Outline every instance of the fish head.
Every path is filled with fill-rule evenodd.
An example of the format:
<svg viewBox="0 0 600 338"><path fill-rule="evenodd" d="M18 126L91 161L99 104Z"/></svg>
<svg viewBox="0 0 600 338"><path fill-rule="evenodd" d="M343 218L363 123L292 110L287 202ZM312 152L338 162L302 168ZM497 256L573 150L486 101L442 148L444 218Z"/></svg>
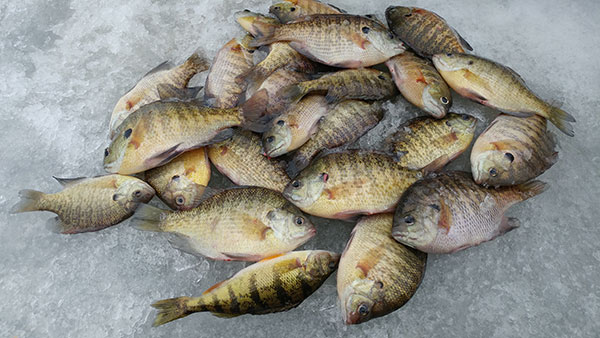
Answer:
<svg viewBox="0 0 600 338"><path fill-rule="evenodd" d="M147 183L138 179L128 177L125 179L120 181L112 197L112 199L125 208L130 210L135 208L140 203L146 203L150 201L155 194L155 190Z"/></svg>
<svg viewBox="0 0 600 338"><path fill-rule="evenodd" d="M513 168L515 160L515 156L516 152L512 152L508 150L489 150L481 152L472 152L471 167L474 181L478 184L482 184L488 186L495 186L507 184L514 180L512 176L515 171Z"/></svg>
<svg viewBox="0 0 600 338"><path fill-rule="evenodd" d="M447 114L449 110L452 105L452 97L450 92L447 86L434 83L426 86L423 91L422 96L422 100L424 105L424 109L433 116L437 118L443 118Z"/></svg>
<svg viewBox="0 0 600 338"><path fill-rule="evenodd" d="M206 186L198 184L193 181L184 175L173 175L169 181L162 196L164 201L172 208L176 210L189 210L195 208L201 202L202 196L206 188Z"/></svg>
<svg viewBox="0 0 600 338"><path fill-rule="evenodd" d="M400 6L391 6L386 9L385 14L387 22L389 27L393 27L398 24L402 23L408 20L413 14L414 8L410 7Z"/></svg>
<svg viewBox="0 0 600 338"><path fill-rule="evenodd" d="M303 215L298 209L290 205L282 208L277 208L269 211L266 216L268 225L273 231L275 236L279 239L286 242L303 243L314 236L316 234L316 230L310 220Z"/></svg>
<svg viewBox="0 0 600 338"><path fill-rule="evenodd" d="M374 281L366 278L354 280L351 285L349 285L343 290L341 302L342 314L346 324L359 324L367 321L376 316L377 299L380 299L381 291L383 287L383 283Z"/></svg>
<svg viewBox="0 0 600 338"><path fill-rule="evenodd" d="M307 15L306 11L303 8L292 2L286 1L274 4L269 8L269 12L277 17L282 23L286 23L294 20L300 17L303 17Z"/></svg>
<svg viewBox="0 0 600 338"><path fill-rule="evenodd" d="M318 200L326 186L329 176L319 161L317 161L312 165L304 170L293 180L289 183L284 190L283 195L295 205L301 208L310 206Z"/></svg>
<svg viewBox="0 0 600 338"><path fill-rule="evenodd" d="M392 230L392 236L398 241L406 245L417 249L426 246L435 240L438 232L440 221L444 221L442 213L442 204L434 194L414 193L420 188L413 186L412 192L407 191L401 200L394 216L394 224Z"/></svg>
<svg viewBox="0 0 600 338"><path fill-rule="evenodd" d="M266 156L271 157L278 157L288 152L288 149L292 142L292 131L287 120L281 117L272 123L271 128L264 133L262 137L263 149Z"/></svg>
<svg viewBox="0 0 600 338"><path fill-rule="evenodd" d="M234 15L236 20L241 27L245 30L254 36L260 36L265 35L263 31L262 33L260 24L269 24L271 25L280 23L277 19L263 15L263 14L252 12L246 9L246 10L236 12Z"/></svg>
<svg viewBox="0 0 600 338"><path fill-rule="evenodd" d="M384 26L378 22L365 17L363 21L361 30L362 38L369 42L374 48L384 55L390 58L399 54L403 53L406 49L403 42Z"/></svg>
<svg viewBox="0 0 600 338"><path fill-rule="evenodd" d="M143 170L136 171L137 167L143 164L143 160L138 158L136 150L140 146L143 141L143 127L138 124L140 115L136 111L130 115L119 125L111 142L104 152L104 169L109 173L132 174Z"/></svg>
<svg viewBox="0 0 600 338"><path fill-rule="evenodd" d="M451 72L463 70L469 70L477 61L477 59L471 55L467 54L455 53L447 53L445 54L437 54L432 56L433 63L437 70L441 73L447 72Z"/></svg>
<svg viewBox="0 0 600 338"><path fill-rule="evenodd" d="M325 277L329 276L332 272L336 270L339 262L340 256L339 254L328 251L320 250L315 250L309 254L304 263L304 268L307 273L315 278Z"/></svg>

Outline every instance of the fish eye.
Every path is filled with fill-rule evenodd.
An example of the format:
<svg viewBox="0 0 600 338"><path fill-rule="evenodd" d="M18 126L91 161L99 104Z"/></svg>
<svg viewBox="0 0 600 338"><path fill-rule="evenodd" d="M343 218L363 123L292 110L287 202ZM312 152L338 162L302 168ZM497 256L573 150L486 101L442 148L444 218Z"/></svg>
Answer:
<svg viewBox="0 0 600 338"><path fill-rule="evenodd" d="M368 14L366 15L365 16L365 17L370 18L374 17L372 16L374 15Z"/></svg>
<svg viewBox="0 0 600 338"><path fill-rule="evenodd" d="M470 60L469 62L468 60L468 65L473 65L474 63L474 61Z"/></svg>
<svg viewBox="0 0 600 338"><path fill-rule="evenodd" d="M286 123L282 120L278 120L280 121L277 121L277 125L282 126Z"/></svg>
<svg viewBox="0 0 600 338"><path fill-rule="evenodd" d="M290 10L292 12L293 12L297 9L295 7L291 7Z"/></svg>
<svg viewBox="0 0 600 338"><path fill-rule="evenodd" d="M408 13L408 14L403 15L406 17L411 17L412 15L412 13Z"/></svg>
<svg viewBox="0 0 600 338"><path fill-rule="evenodd" d="M136 190L135 192L134 190L133 196L137 198L141 197L142 193L140 190Z"/></svg>
<svg viewBox="0 0 600 338"><path fill-rule="evenodd" d="M299 216L295 218L295 222L297 225L301 225L304 224L304 218Z"/></svg>
<svg viewBox="0 0 600 338"><path fill-rule="evenodd" d="M115 193L112 197L113 202L114 201L117 201L118 197L117 193L116 195Z"/></svg>
<svg viewBox="0 0 600 338"><path fill-rule="evenodd" d="M413 216L409 215L404 217L404 222L407 224L413 224L415 220Z"/></svg>
<svg viewBox="0 0 600 338"><path fill-rule="evenodd" d="M389 32L388 35L389 38L391 39L395 38L394 37L393 33Z"/></svg>
<svg viewBox="0 0 600 338"><path fill-rule="evenodd" d="M298 180L294 180L291 184L292 187L296 188L300 187L300 182Z"/></svg>
<svg viewBox="0 0 600 338"><path fill-rule="evenodd" d="M322 178L324 182L327 182L328 178L328 174L326 173L322 173L321 175L321 179Z"/></svg>
<svg viewBox="0 0 600 338"><path fill-rule="evenodd" d="M461 114L461 119L463 120L467 120L469 119L469 115L463 114Z"/></svg>
<svg viewBox="0 0 600 338"><path fill-rule="evenodd" d="M244 9L243 12L250 12L250 10L246 9Z"/></svg>
<svg viewBox="0 0 600 338"><path fill-rule="evenodd" d="M382 80L385 80L385 76L383 74L379 74L381 75L378 75L378 78Z"/></svg>
<svg viewBox="0 0 600 338"><path fill-rule="evenodd" d="M512 163L514 160L514 155L510 153L505 153L504 156Z"/></svg>
<svg viewBox="0 0 600 338"><path fill-rule="evenodd" d="M126 138L129 138L130 137L132 133L132 129L131 128L127 129L124 133L124 137Z"/></svg>
<svg viewBox="0 0 600 338"><path fill-rule="evenodd" d="M384 285L383 282L379 281L378 280L375 284L376 287L380 289L382 289Z"/></svg>
<svg viewBox="0 0 600 338"><path fill-rule="evenodd" d="M451 57L454 55L451 53L447 53L446 55L447 57Z"/></svg>
<svg viewBox="0 0 600 338"><path fill-rule="evenodd" d="M266 140L268 143L272 143L274 141L274 137L272 136L270 136L266 138Z"/></svg>
<svg viewBox="0 0 600 338"><path fill-rule="evenodd" d="M451 127L452 125L450 121L451 120L448 120L444 123L448 126Z"/></svg>
<svg viewBox="0 0 600 338"><path fill-rule="evenodd" d="M368 314L369 312L368 306L365 304L361 304L359 307L358 311L362 316L363 314L363 316Z"/></svg>
<svg viewBox="0 0 600 338"><path fill-rule="evenodd" d="M109 151L107 147L104 152L104 156L107 157L109 155Z"/></svg>
<svg viewBox="0 0 600 338"><path fill-rule="evenodd" d="M172 180L176 181L179 180L180 176L178 175L174 175L173 177L172 175Z"/></svg>
<svg viewBox="0 0 600 338"><path fill-rule="evenodd" d="M370 28L366 26L364 26L363 28L362 26L362 31L364 34L368 34L370 30Z"/></svg>
<svg viewBox="0 0 600 338"><path fill-rule="evenodd" d="M330 270L334 270L336 266L336 262L334 261L330 261L328 265L328 267Z"/></svg>
<svg viewBox="0 0 600 338"><path fill-rule="evenodd" d="M185 198L182 196L177 196L175 201L178 206L180 206L184 204L185 202Z"/></svg>
<svg viewBox="0 0 600 338"><path fill-rule="evenodd" d="M441 209L439 205L435 204L430 204L429 207L430 207L436 210L436 211L440 211Z"/></svg>
<svg viewBox="0 0 600 338"><path fill-rule="evenodd" d="M280 7L278 6L273 7L274 10L280 10Z"/></svg>
<svg viewBox="0 0 600 338"><path fill-rule="evenodd" d="M446 97L441 97L440 99L441 103L446 104L450 103L449 102L448 98Z"/></svg>
<svg viewBox="0 0 600 338"><path fill-rule="evenodd" d="M498 173L496 169L495 168L491 168L489 171L489 173L492 177L496 177Z"/></svg>
<svg viewBox="0 0 600 338"><path fill-rule="evenodd" d="M253 53L256 51L253 49L248 49L248 51L247 49L248 53L252 54Z"/></svg>

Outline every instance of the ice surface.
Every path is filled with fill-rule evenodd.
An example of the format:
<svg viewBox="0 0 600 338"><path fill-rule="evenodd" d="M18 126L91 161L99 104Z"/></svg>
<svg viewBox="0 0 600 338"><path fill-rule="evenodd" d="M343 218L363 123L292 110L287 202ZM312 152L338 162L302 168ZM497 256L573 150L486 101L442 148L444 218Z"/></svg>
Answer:
<svg viewBox="0 0 600 338"><path fill-rule="evenodd" d="M124 224L95 233L65 236L48 232L43 225L51 213L6 214L21 188L52 192L61 189L50 175L62 177L102 174L102 152L105 146L109 116L117 99L150 69L165 60L182 61L199 46L211 58L221 45L240 32L231 14L244 8L266 11L270 1L219 1L197 0L165 1L83 1L5 0L0 2L0 163L0 337L229 337L233 336L340 337L354 336L391 337L496 337L519 336L559 337L596 336L600 333L600 232L598 228L600 179L600 98L600 35L600 1L536 1L530 0L478 1L416 1L411 4L433 10L448 20L480 55L494 59L515 69L540 96L560 105L577 118L575 139L556 132L561 148L560 161L541 177L552 185L547 192L511 209L508 216L521 218L522 227L494 241L453 255L431 255L423 283L412 300L399 311L355 327L346 327L340 319L334 277L295 310L271 315L219 319L203 312L159 328L150 327L155 313L148 305L158 299L184 295L196 295L218 281L230 276L247 264L206 261L172 249L162 235L137 231ZM370 148L402 122L418 115L418 111L400 98L385 106L390 110L384 122L357 143ZM353 224L317 220L319 234L304 247L342 251ZM381 16L390 2L347 0L334 3L353 13L376 13ZM494 116L492 111L455 96L454 111L470 113L481 119L480 132ZM468 157L463 155L451 168L466 168ZM215 173L211 185L231 184Z"/></svg>

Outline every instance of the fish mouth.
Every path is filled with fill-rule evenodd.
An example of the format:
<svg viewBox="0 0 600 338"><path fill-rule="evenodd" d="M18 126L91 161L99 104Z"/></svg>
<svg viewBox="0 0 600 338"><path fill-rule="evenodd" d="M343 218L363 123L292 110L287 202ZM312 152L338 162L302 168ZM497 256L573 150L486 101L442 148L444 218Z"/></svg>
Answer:
<svg viewBox="0 0 600 338"><path fill-rule="evenodd" d="M438 70L441 68L447 68L447 64L442 58L443 55L441 54L437 54L432 56L432 61L434 65Z"/></svg>
<svg viewBox="0 0 600 338"><path fill-rule="evenodd" d="M472 173L473 179L476 184L481 184L484 182L484 178L482 173L482 169L483 161L479 160L481 161L476 161L472 168Z"/></svg>

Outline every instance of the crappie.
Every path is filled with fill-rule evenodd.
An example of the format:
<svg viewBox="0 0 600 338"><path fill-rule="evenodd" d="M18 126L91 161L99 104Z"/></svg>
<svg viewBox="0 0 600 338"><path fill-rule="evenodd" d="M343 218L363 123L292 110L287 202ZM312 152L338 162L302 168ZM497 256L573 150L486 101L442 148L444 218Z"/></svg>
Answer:
<svg viewBox="0 0 600 338"><path fill-rule="evenodd" d="M393 219L393 214L380 214L362 218L353 229L351 237L341 257L337 273L337 289L343 316L346 324L359 324L374 318L383 316L400 308L413 296L421 282L426 266L427 254L405 246L395 241L391 234Z"/></svg>
<svg viewBox="0 0 600 338"><path fill-rule="evenodd" d="M461 95L479 103L509 114L522 117L536 114L548 119L564 133L570 136L574 136L573 128L568 122L575 122L574 118L564 111L546 103L529 90L522 78L511 69L490 60L468 54L438 54L433 57L433 63L449 86Z"/></svg>
<svg viewBox="0 0 600 338"><path fill-rule="evenodd" d="M442 118L447 114L452 104L452 99L450 89L430 61L421 58L412 53L407 51L390 59L386 62L395 83L403 97L411 103L436 118Z"/></svg>
<svg viewBox="0 0 600 338"><path fill-rule="evenodd" d="M399 165L414 170L426 168L428 172L440 170L448 163L464 152L469 146L474 136L477 119L471 115L450 113L444 118L439 120L429 117L418 117L407 122L402 126L384 142L387 147L386 151L397 158Z"/></svg>
<svg viewBox="0 0 600 338"><path fill-rule="evenodd" d="M337 266L339 255L328 251L312 250L292 252L275 257L265 259L243 269L232 277L213 286L207 290L199 297L182 297L167 299L156 302L151 305L159 310L153 326L158 326L183 317L195 312L209 311L220 317L232 317L245 314L264 314L285 311L297 306L321 286Z"/></svg>
<svg viewBox="0 0 600 338"><path fill-rule="evenodd" d="M421 172L402 168L389 156L373 152L359 151L349 151L329 154L314 161L291 182L287 186L284 191L284 196L302 210L312 215L326 218L347 219L360 214L374 214L392 211L405 189L422 177Z"/></svg>
<svg viewBox="0 0 600 338"><path fill-rule="evenodd" d="M198 207L187 211L172 212L145 205L141 207L134 217L134 223L138 229L142 230L172 233L178 236L170 240L173 246L188 253L201 255L218 260L232 260L257 261L266 257L291 251L303 244L315 235L316 231L310 221L295 207L283 198L282 193L259 187L248 187L244 188L233 188L220 192L200 203Z"/></svg>
<svg viewBox="0 0 600 338"><path fill-rule="evenodd" d="M332 5L323 3L316 0L287 0L280 3L277 3L269 7L269 13L274 15L284 24L302 17L315 14L342 14L345 12Z"/></svg>
<svg viewBox="0 0 600 338"><path fill-rule="evenodd" d="M417 53L422 56L429 58L435 54L446 53L464 53L465 50L472 51L472 47L442 18L438 15L430 11L421 8L397 6L391 6L386 9L386 17L388 25L394 34L398 37Z"/></svg>
<svg viewBox="0 0 600 338"><path fill-rule="evenodd" d="M280 93L281 98L288 102L296 102L309 93L316 93L325 94L326 103L335 103L347 99L377 100L391 97L397 93L397 89L390 75L384 72L375 69L365 68L360 69L354 69L344 70L333 73L329 73L317 79L298 83L283 89Z"/></svg>
<svg viewBox="0 0 600 338"><path fill-rule="evenodd" d="M520 184L528 181L540 175L556 162L559 153L555 151L556 144L553 136L546 128L546 119L536 115L524 118L500 114L476 140L471 153L471 167L475 183L493 186L502 186Z"/></svg>
<svg viewBox="0 0 600 338"><path fill-rule="evenodd" d="M532 181L520 185L495 189L487 189L476 184L469 173L461 172L449 172L417 182L406 191L398 204L394 218L394 225L391 235L399 242L427 253L451 253L465 249L493 239L519 226L518 219L508 218L503 214L510 206L542 193L546 188L546 184L539 181Z"/></svg>
<svg viewBox="0 0 600 338"><path fill-rule="evenodd" d="M104 167L109 173L132 174L144 171L166 164L177 156L186 151L221 141L231 136L231 127L241 126L255 130L264 130L264 122L261 122L262 107L258 112L252 109L250 105L229 109L211 108L203 106L197 102L165 102L159 101L145 106L130 115L119 127L116 134L109 147L105 150ZM254 102L259 102L258 97Z"/></svg>
<svg viewBox="0 0 600 338"><path fill-rule="evenodd" d="M186 152L172 161L164 165L145 172L145 181L155 189L157 196L171 208L177 210L188 210L197 206L200 202L205 189L210 179L211 172L210 163L204 147Z"/></svg>
<svg viewBox="0 0 600 338"><path fill-rule="evenodd" d="M237 77L248 72L254 65L253 58L254 48L247 47L247 43L253 38L248 34L243 38L235 38L231 40L220 49L214 59L207 76L204 90L205 92L205 100L214 107L219 108L232 108L239 104L240 97L246 88L246 84L236 80Z"/></svg>
<svg viewBox="0 0 600 338"><path fill-rule="evenodd" d="M276 42L269 45L269 53L266 58L253 67L249 71L238 76L237 81L239 82L244 81L251 84L259 85L275 71L280 68L284 68L304 73L313 73L315 69L314 64L307 58L294 49L286 42ZM260 33L254 23L258 21L263 22L274 23L278 20L245 10L241 12L236 13L237 21L243 28L254 36L258 36Z"/></svg>
<svg viewBox="0 0 600 338"><path fill-rule="evenodd" d="M316 14L299 19L283 25L278 25L263 23L256 23L262 27L258 30L265 35L257 38L249 44L255 47L274 43L280 41L290 41L290 46L310 59L331 66L346 68L357 68L366 67L384 62L391 57L401 53L405 50L402 42L383 26L377 22L362 16L342 14Z"/></svg>
<svg viewBox="0 0 600 338"><path fill-rule="evenodd" d="M197 53L193 53L183 64L173 68L168 62L165 62L155 68L148 73L130 90L118 101L112 113L109 126L110 138L112 138L117 128L125 119L130 114L138 109L142 106L162 99L187 97L192 98L196 96L200 88L186 88L192 77L198 73L207 70L209 66L207 61Z"/></svg>
<svg viewBox="0 0 600 338"><path fill-rule="evenodd" d="M262 138L263 148L267 157L277 157L297 149L310 139L313 134L318 130L319 121L327 114L329 107L324 97L320 95L311 95L305 97L299 102L288 109L271 123L271 127L263 134Z"/></svg>
<svg viewBox="0 0 600 338"><path fill-rule="evenodd" d="M330 149L354 142L369 130L379 123L383 116L383 111L379 102L368 102L357 100L345 100L334 106L323 118L319 124L317 132L303 145L296 152L293 158L288 164L287 172L293 177L297 175L299 171L305 168L309 163L321 150Z"/></svg>
<svg viewBox="0 0 600 338"><path fill-rule="evenodd" d="M155 192L149 185L137 178L119 175L108 175L90 178L75 178L71 179L55 178L64 188L60 193L48 194L33 190L21 190L19 194L22 200L11 209L10 213L16 213L32 211L49 211L59 215L51 221L52 231L68 234L96 231L119 223L132 215L140 203L146 203L153 197Z"/></svg>
<svg viewBox="0 0 600 338"><path fill-rule="evenodd" d="M208 156L215 167L237 185L262 187L282 192L285 187L290 180L283 167L279 162L269 159L262 155L261 140L259 136L249 131L242 130L234 134L232 138L209 146L208 149Z"/></svg>

